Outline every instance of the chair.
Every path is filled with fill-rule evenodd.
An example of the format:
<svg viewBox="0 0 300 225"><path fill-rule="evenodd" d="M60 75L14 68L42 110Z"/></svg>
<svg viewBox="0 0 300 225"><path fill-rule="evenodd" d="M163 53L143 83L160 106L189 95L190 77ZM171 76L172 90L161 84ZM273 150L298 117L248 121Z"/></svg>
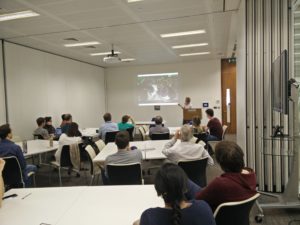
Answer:
<svg viewBox="0 0 300 225"><path fill-rule="evenodd" d="M109 143L110 142L115 142L115 138L117 134L119 131L115 131L111 132L107 132L105 135L105 144Z"/></svg>
<svg viewBox="0 0 300 225"><path fill-rule="evenodd" d="M201 187L205 187L207 184L206 169L208 161L208 158L204 158L204 159L189 161L179 161L178 164L185 172L187 174L188 178Z"/></svg>
<svg viewBox="0 0 300 225"><path fill-rule="evenodd" d="M89 158L90 166L90 173L92 178L91 179L90 185L92 185L95 177L96 176L101 174L101 172L100 168L96 166L96 165L93 161L93 160L96 156L96 153L94 149L91 145L88 145L85 149L86 152Z"/></svg>
<svg viewBox="0 0 300 225"><path fill-rule="evenodd" d="M150 126L144 125L141 127L144 129L145 133L149 132L149 127Z"/></svg>
<svg viewBox="0 0 300 225"><path fill-rule="evenodd" d="M257 194L250 198L246 200L237 202L232 202L224 203L218 206L219 207L215 210L214 215L216 222L217 225L229 225L227 224L234 225L249 225L249 215L252 207L254 203L260 195L258 192Z"/></svg>
<svg viewBox="0 0 300 225"><path fill-rule="evenodd" d="M215 151L215 149L216 145L221 141L209 141L208 144L211 148L214 153ZM227 125L223 125L222 129L223 127L222 141L225 140L225 136L227 132L228 128L228 127Z"/></svg>
<svg viewBox="0 0 300 225"><path fill-rule="evenodd" d="M25 188L25 184L21 167L20 166L18 159L14 156L11 156L7 157L3 157L6 163L2 173L5 186L6 186L6 189L17 188L21 188L19 187ZM35 187L35 174L36 173L32 172L28 174L28 177L32 176L34 185Z"/></svg>
<svg viewBox="0 0 300 225"><path fill-rule="evenodd" d="M140 135L141 133L142 141L144 141L146 140L146 134L143 128L141 127L138 128Z"/></svg>
<svg viewBox="0 0 300 225"><path fill-rule="evenodd" d="M44 140L43 136L42 136L38 134L33 134L33 136L34 140L38 140L36 139L40 140Z"/></svg>
<svg viewBox="0 0 300 225"><path fill-rule="evenodd" d="M62 186L61 169L64 169L71 170L69 169L73 167L71 160L70 153L70 146L68 145L64 145L62 148L60 160L60 163L59 163L56 161L51 162L51 165L57 168L58 169L58 173L59 177L60 186Z"/></svg>
<svg viewBox="0 0 300 225"><path fill-rule="evenodd" d="M99 139L101 140L96 141L95 143L99 151L100 152L96 152L96 154L100 153L105 146L105 142L104 144L103 140Z"/></svg>
<svg viewBox="0 0 300 225"><path fill-rule="evenodd" d="M106 168L107 169L107 173L110 185L132 185L143 184L142 172L141 165L140 163L134 163L132 164L108 164Z"/></svg>
<svg viewBox="0 0 300 225"><path fill-rule="evenodd" d="M130 137L130 141L133 141L133 137L134 127L130 128L128 128L127 131L128 132Z"/></svg>
<svg viewBox="0 0 300 225"><path fill-rule="evenodd" d="M170 133L154 133L151 135L151 139L154 140L169 140L170 138Z"/></svg>

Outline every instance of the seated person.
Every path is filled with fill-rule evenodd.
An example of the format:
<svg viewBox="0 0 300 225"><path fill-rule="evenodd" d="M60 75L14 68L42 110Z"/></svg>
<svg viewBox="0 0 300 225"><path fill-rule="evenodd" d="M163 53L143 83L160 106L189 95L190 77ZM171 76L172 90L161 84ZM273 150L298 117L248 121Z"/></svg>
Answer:
<svg viewBox="0 0 300 225"><path fill-rule="evenodd" d="M134 127L134 125L130 123L129 122L130 116L126 115L125 114L122 118L122 122L120 123L118 123L118 129L121 131L129 129Z"/></svg>
<svg viewBox="0 0 300 225"><path fill-rule="evenodd" d="M144 211L141 216L140 220L136 221L133 225L192 225L216 225L213 214L210 208L206 202L197 200L187 201L185 197L188 187L188 180L186 175L184 171L178 166L170 163L165 163L160 169L157 173L155 179L155 188L158 196L161 196L163 199L166 206L162 208L158 207L154 208L150 208Z"/></svg>
<svg viewBox="0 0 300 225"><path fill-rule="evenodd" d="M63 114L62 119L63 117L63 121L61 127L61 132L63 133L67 133L68 130L70 125L72 122L72 115L70 114Z"/></svg>
<svg viewBox="0 0 300 225"><path fill-rule="evenodd" d="M38 126L38 128L32 133L35 135L37 135L46 140L50 138L50 136L47 130L44 128L45 124L45 119L41 117L39 117L36 121L36 122Z"/></svg>
<svg viewBox="0 0 300 225"><path fill-rule="evenodd" d="M79 143L82 141L81 135L79 131L79 128L77 123L71 122L67 131L67 133L64 133L60 136L59 141L59 147L55 154L56 161L60 164L61 151L62 151L63 146L68 145Z"/></svg>
<svg viewBox="0 0 300 225"><path fill-rule="evenodd" d="M216 160L219 165L224 172L221 176L216 178L197 194L196 195L196 199L206 201L211 207L213 211L221 204L227 202L241 201L250 198L256 194L256 176L252 169L245 168L244 159L244 154L242 150L236 143L228 141L222 141L216 145L215 154Z"/></svg>
<svg viewBox="0 0 300 225"><path fill-rule="evenodd" d="M207 135L206 139L206 143L208 141L217 141L222 140L223 132L222 124L221 124L220 120L215 117L214 118L214 113L213 109L207 109L206 112L207 117L209 121L207 125L207 126L206 130L209 131L209 135Z"/></svg>
<svg viewBox="0 0 300 225"><path fill-rule="evenodd" d="M12 142L11 139L13 138L12 131L8 123L4 125L0 126L0 140L1 138L0 145L0 157L4 157L15 156L18 160L22 171L25 184L26 187L31 185L31 180L28 174L37 170L36 166L32 165L27 165L26 161L21 148L20 146Z"/></svg>
<svg viewBox="0 0 300 225"><path fill-rule="evenodd" d="M56 132L56 131L53 125L52 124L52 118L50 117L45 117L45 124L44 129L46 129L48 131L49 135L53 135L54 136Z"/></svg>
<svg viewBox="0 0 300 225"><path fill-rule="evenodd" d="M160 116L156 116L155 119L155 125L154 127L150 127L149 134L150 138L152 134L159 134L166 133L170 133L169 128L163 126L163 118Z"/></svg>
<svg viewBox="0 0 300 225"><path fill-rule="evenodd" d="M2 172L4 168L5 164L5 161L4 160L0 158L0 209L2 205L2 200L4 193L4 184L2 176Z"/></svg>
<svg viewBox="0 0 300 225"><path fill-rule="evenodd" d="M112 117L110 113L105 113L103 117L103 118L105 122L103 125L102 124L99 130L99 134L100 138L104 141L105 140L105 136L107 132L110 132L119 131L118 125L117 124L112 122Z"/></svg>
<svg viewBox="0 0 300 225"><path fill-rule="evenodd" d="M208 158L208 163L209 165L213 165L214 163L208 152L205 150L204 145L200 144L197 144L192 141L193 138L192 131L191 127L188 125L183 125L181 129L177 131L176 132L172 140L166 144L162 152L168 159L169 160L175 163L178 163L179 161L192 160L196 160L206 158ZM178 139L182 141L180 143L176 143Z"/></svg>
<svg viewBox="0 0 300 225"><path fill-rule="evenodd" d="M196 134L204 133L205 131L204 127L202 126L201 125L201 120L199 116L194 116L196 117L193 117L192 121L193 133Z"/></svg>
<svg viewBox="0 0 300 225"><path fill-rule="evenodd" d="M109 164L124 164L141 163L143 158L142 153L140 150L136 149L131 149L129 146L130 137L127 131L121 131L116 135L115 144L116 144L118 148L118 152L114 154L108 156L105 161L105 172L106 170L106 166ZM107 184L107 179L105 182L105 177L101 176L104 178L103 182ZM107 174L105 174L106 176L106 180L107 178Z"/></svg>

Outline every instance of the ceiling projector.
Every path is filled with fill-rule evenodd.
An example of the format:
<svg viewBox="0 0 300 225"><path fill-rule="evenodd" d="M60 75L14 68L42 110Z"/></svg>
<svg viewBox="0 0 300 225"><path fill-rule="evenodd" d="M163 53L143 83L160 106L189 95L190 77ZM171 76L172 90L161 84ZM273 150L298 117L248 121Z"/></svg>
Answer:
<svg viewBox="0 0 300 225"><path fill-rule="evenodd" d="M119 54L115 54L113 49L111 52L111 54L109 54L105 57L103 59L104 62L109 64L113 64L121 62L121 60L118 55Z"/></svg>

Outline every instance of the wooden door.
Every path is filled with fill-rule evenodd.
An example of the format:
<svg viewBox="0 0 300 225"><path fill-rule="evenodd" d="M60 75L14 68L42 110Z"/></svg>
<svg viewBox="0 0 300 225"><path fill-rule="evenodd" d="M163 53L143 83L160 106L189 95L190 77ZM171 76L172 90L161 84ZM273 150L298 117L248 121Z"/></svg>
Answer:
<svg viewBox="0 0 300 225"><path fill-rule="evenodd" d="M228 127L228 133L235 134L236 132L236 63L230 63L229 64L228 59L222 59L221 64L221 78L222 100L222 119L223 125L227 125Z"/></svg>

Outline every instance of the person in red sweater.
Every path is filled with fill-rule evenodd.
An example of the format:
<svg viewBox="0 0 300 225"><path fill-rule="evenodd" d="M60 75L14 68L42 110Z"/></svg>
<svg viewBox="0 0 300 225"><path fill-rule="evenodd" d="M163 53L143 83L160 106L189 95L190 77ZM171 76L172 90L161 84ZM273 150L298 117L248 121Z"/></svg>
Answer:
<svg viewBox="0 0 300 225"><path fill-rule="evenodd" d="M256 176L253 170L249 168L245 168L244 159L244 154L242 150L236 143L228 141L223 141L218 143L215 150L215 155L217 163L221 166L221 168L224 172L221 176L216 178L205 188L196 194L196 199L205 201L209 204L213 211L221 204L227 202L241 201L250 198L256 194Z"/></svg>

